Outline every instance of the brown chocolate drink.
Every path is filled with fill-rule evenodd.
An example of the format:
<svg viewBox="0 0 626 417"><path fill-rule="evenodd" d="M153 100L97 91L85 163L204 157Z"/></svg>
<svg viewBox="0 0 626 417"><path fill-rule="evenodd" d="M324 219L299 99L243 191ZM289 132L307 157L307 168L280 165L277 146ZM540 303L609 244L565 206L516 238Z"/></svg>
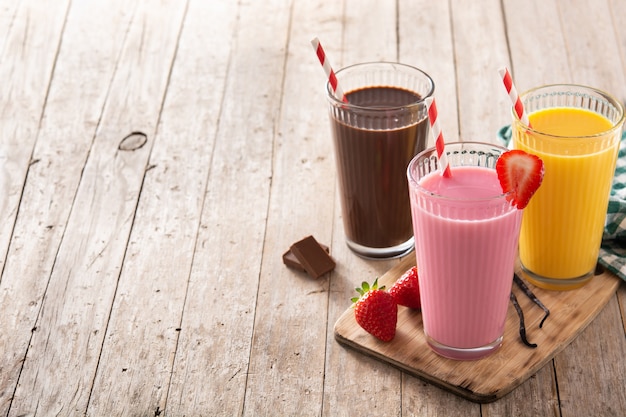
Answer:
<svg viewBox="0 0 626 417"><path fill-rule="evenodd" d="M330 112L341 197L344 227L349 246L352 242L370 248L386 248L404 244L413 236L406 172L409 161L420 151L426 148L429 129L425 108L415 104L422 99L418 94L401 88L381 86L374 86L351 91L345 95L350 105L350 110L336 109Z"/></svg>

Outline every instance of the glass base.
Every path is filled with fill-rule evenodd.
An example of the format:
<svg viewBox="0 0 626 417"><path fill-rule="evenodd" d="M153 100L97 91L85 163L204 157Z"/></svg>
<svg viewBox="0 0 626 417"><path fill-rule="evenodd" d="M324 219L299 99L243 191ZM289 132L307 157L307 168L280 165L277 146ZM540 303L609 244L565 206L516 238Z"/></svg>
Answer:
<svg viewBox="0 0 626 417"><path fill-rule="evenodd" d="M536 274L524 267L523 262L521 265L522 273L529 282L538 287L549 290L563 291L576 289L582 287L588 283L594 277L595 268L586 274L579 277L571 278L549 278Z"/></svg>
<svg viewBox="0 0 626 417"><path fill-rule="evenodd" d="M499 337L494 341L484 346L472 348L458 348L445 345L436 341L426 333L426 340L429 346L433 351L442 356L450 359L459 360L477 360L490 355L495 352L501 347L503 339L503 335Z"/></svg>
<svg viewBox="0 0 626 417"><path fill-rule="evenodd" d="M400 245L384 248L373 248L360 245L348 239L346 241L347 246L356 254L363 258L373 260L383 260L397 258L407 255L414 249L414 238L413 236L408 240Z"/></svg>

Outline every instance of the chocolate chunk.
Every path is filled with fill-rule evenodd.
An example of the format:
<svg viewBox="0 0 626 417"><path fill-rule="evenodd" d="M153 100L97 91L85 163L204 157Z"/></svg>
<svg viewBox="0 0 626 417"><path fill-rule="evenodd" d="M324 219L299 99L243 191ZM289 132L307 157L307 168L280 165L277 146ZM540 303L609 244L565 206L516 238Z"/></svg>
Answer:
<svg viewBox="0 0 626 417"><path fill-rule="evenodd" d="M312 278L317 278L334 269L336 264L329 254L327 246L320 245L312 236L308 236L292 245L289 251L283 255L283 261L287 266L306 271Z"/></svg>
<svg viewBox="0 0 626 417"><path fill-rule="evenodd" d="M283 254L283 260L284 264L290 267L301 271L306 272L304 267L290 249ZM318 244L326 251L324 252L330 253L329 247L323 244Z"/></svg>

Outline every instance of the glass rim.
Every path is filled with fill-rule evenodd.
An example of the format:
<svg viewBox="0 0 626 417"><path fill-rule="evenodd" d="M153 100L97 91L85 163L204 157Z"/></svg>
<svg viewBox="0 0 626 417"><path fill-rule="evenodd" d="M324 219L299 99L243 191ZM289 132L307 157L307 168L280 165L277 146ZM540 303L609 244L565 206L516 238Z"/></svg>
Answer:
<svg viewBox="0 0 626 417"><path fill-rule="evenodd" d="M469 202L484 202L495 201L504 198L512 194L512 191L506 192L503 191L499 194L495 194L492 196L483 197L479 198L475 197L455 197L445 196L427 189L423 187L419 184L419 180L414 177L413 173L413 169L417 164L418 160L423 159L423 156L430 153L436 154L436 147L432 146L422 151L412 158L407 167L407 177L409 182L409 186L413 188L421 194L438 199L446 201ZM497 158L509 149L502 146L487 142L469 141L458 141L444 144L447 151L451 147L455 147L460 146L459 152L463 150L463 145L476 145L488 147L501 151ZM454 171L451 166L451 175L454 176ZM495 165L494 168L483 167L495 171ZM438 167L437 171L441 171ZM433 170L431 173L437 172ZM473 165L467 165L471 167Z"/></svg>
<svg viewBox="0 0 626 417"><path fill-rule="evenodd" d="M563 140L575 138L576 139L593 139L603 137L614 132L622 127L626 119L625 109L623 104L612 95L600 89L580 84L566 83L561 84L547 84L535 87L520 94L519 97L523 104L525 98L533 96L537 96L539 91L554 88L587 90L601 96L620 113L620 118L615 122L611 121L612 125L611 128L595 134L574 136L570 135L558 135L545 132L525 125L520 119L515 110L515 106L511 106L511 112L513 116L513 120L516 125L521 125L528 132L543 136L557 140L561 139ZM580 108L569 106L554 106L549 108ZM565 90L561 93L567 93Z"/></svg>
<svg viewBox="0 0 626 417"><path fill-rule="evenodd" d="M385 112L409 109L419 105L425 103L426 99L434 95L435 87L434 81L430 75L424 71L412 65L397 62L385 61L370 61L349 65L338 70L335 74L338 79L344 72L349 71L363 67L377 65L392 68L396 66L413 71L416 71L427 78L430 87L428 93L424 95L405 87L389 85L365 85L361 88L374 87L389 87L402 88L413 93L420 95L420 99L406 105L398 106L374 107L362 106L343 101L335 96L333 92L329 81L326 81L326 95L328 100L335 106L339 106L348 109L372 112ZM346 90L344 94L348 93Z"/></svg>

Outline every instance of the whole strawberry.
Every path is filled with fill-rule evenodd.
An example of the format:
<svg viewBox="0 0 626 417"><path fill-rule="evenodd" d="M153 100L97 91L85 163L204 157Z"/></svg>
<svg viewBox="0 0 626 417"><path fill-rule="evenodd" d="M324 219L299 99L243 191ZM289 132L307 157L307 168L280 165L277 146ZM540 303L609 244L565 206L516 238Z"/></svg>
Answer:
<svg viewBox="0 0 626 417"><path fill-rule="evenodd" d="M371 286L366 282L362 282L362 287L355 289L361 296L352 298L356 322L366 331L381 340L387 342L395 338L397 319L397 305L394 299L389 293L385 291L385 287L378 288L378 280L377 278Z"/></svg>
<svg viewBox="0 0 626 417"><path fill-rule="evenodd" d="M414 266L405 272L394 284L389 290L389 292L398 305L402 305L414 309L419 310L421 307L419 283L417 267Z"/></svg>

